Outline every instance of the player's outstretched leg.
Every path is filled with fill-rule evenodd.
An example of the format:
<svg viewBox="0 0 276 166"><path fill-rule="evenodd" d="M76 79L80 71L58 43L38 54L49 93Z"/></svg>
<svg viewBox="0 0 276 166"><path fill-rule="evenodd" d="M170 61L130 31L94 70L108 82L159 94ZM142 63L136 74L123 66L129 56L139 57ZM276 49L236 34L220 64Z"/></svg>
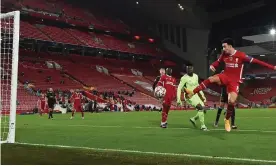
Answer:
<svg viewBox="0 0 276 166"><path fill-rule="evenodd" d="M219 107L217 112L216 119L214 125L214 127L218 127L218 123L220 118L220 116L222 112L223 108Z"/></svg>
<svg viewBox="0 0 276 166"><path fill-rule="evenodd" d="M160 127L165 128L167 128L167 122L168 114L170 107L171 106L164 103L163 105L162 114L162 118Z"/></svg>
<svg viewBox="0 0 276 166"><path fill-rule="evenodd" d="M237 126L235 124L235 109L234 107L233 112L231 118L231 128L233 129L237 129Z"/></svg>
<svg viewBox="0 0 276 166"><path fill-rule="evenodd" d="M221 83L220 79L218 75L213 75L215 76L212 76L202 82L200 82L202 83L198 86L192 91L189 90L184 88L185 92L186 93L188 94L187 97L190 98L195 94L196 94L203 90L207 88L210 84L215 83L221 84Z"/></svg>

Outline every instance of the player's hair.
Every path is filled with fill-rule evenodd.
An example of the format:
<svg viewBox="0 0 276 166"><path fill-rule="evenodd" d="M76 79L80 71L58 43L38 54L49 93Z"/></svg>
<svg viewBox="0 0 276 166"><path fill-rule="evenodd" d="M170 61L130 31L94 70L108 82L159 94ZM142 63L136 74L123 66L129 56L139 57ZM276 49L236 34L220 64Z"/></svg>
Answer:
<svg viewBox="0 0 276 166"><path fill-rule="evenodd" d="M164 68L160 68L159 72L160 72L161 75L165 74L165 69Z"/></svg>
<svg viewBox="0 0 276 166"><path fill-rule="evenodd" d="M166 74L171 76L172 74L172 69L170 68L166 68Z"/></svg>
<svg viewBox="0 0 276 166"><path fill-rule="evenodd" d="M227 43L227 44L232 46L233 48L235 45L235 43L233 39L229 38L224 38L226 39L223 39L221 43L224 44L222 43Z"/></svg>

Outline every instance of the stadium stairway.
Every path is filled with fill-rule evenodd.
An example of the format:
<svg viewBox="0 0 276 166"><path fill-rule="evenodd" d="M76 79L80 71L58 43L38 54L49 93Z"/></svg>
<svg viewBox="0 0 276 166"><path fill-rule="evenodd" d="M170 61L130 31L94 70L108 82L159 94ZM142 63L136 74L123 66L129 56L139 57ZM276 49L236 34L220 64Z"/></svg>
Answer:
<svg viewBox="0 0 276 166"><path fill-rule="evenodd" d="M143 81L149 85L151 86L147 88L151 88L152 83L148 83L144 77L138 76L128 76L115 74L111 74L111 76L118 80L119 80L123 82L129 86L136 90L136 92L132 98L126 98L128 99L137 102L137 104L147 104L151 103L157 106L161 106L160 102L154 97L152 92L148 91L141 86L137 85L133 85L136 84L132 81L136 79L136 78L142 82ZM131 77L131 79L127 79L130 77ZM174 102L173 105L176 105ZM132 79L133 78L135 79Z"/></svg>
<svg viewBox="0 0 276 166"><path fill-rule="evenodd" d="M153 95L151 91L148 90L152 88L151 87L152 84L150 83L141 76L130 76L124 75L112 74L110 75L114 77L114 78L119 80L123 82L134 89L136 89L138 91L153 97Z"/></svg>
<svg viewBox="0 0 276 166"><path fill-rule="evenodd" d="M84 86L88 87L89 86L82 81L78 79L71 74L65 71L64 70L64 75L77 82L83 85Z"/></svg>

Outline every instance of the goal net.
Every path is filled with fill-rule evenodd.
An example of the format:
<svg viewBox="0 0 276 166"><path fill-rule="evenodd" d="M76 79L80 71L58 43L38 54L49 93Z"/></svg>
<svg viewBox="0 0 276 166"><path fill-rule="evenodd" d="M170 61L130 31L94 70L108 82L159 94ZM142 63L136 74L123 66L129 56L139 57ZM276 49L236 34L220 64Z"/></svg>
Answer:
<svg viewBox="0 0 276 166"><path fill-rule="evenodd" d="M0 70L0 76L1 80L0 85L1 93L0 97L1 129L1 143L15 143L15 128L17 97L17 88L18 66L18 60L19 38L20 14L19 10L14 12L6 13L5 14L1 13L1 47Z"/></svg>

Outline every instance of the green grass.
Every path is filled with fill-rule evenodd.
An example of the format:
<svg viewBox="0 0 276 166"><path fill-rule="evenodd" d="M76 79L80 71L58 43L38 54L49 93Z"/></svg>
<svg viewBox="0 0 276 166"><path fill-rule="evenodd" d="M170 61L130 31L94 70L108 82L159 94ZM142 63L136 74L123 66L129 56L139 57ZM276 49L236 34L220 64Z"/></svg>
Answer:
<svg viewBox="0 0 276 166"><path fill-rule="evenodd" d="M36 115L17 116L16 133L16 141L23 143L51 145L50 147L18 144L6 144L2 145L2 164L262 164L266 161L246 161L235 159L227 159L224 157L237 158L241 158L261 160L272 160L276 162L276 153L275 149L276 133L276 110L271 109L255 110L238 110L236 114L236 120L239 130L226 133L223 129L223 116L218 130L212 127L216 112L212 111L208 112L205 119L206 125L210 128L210 132L203 132L198 129L194 129L188 121L189 117L195 115L194 111L185 112L183 111L172 111L169 115L168 121L169 125L167 129L163 129L159 128L161 114L156 112L107 113L93 114L87 113L83 121L78 113L74 120L69 120L70 115L54 115L55 120L48 120L46 116L40 117ZM62 145L74 147L56 147L53 145ZM201 155L201 157L193 156L186 156L182 154L197 155ZM120 151L114 151L114 149L129 150L124 152ZM214 158L202 157L203 156L214 156ZM156 152L156 154L146 152ZM168 154L161 154L159 153L170 153Z"/></svg>

